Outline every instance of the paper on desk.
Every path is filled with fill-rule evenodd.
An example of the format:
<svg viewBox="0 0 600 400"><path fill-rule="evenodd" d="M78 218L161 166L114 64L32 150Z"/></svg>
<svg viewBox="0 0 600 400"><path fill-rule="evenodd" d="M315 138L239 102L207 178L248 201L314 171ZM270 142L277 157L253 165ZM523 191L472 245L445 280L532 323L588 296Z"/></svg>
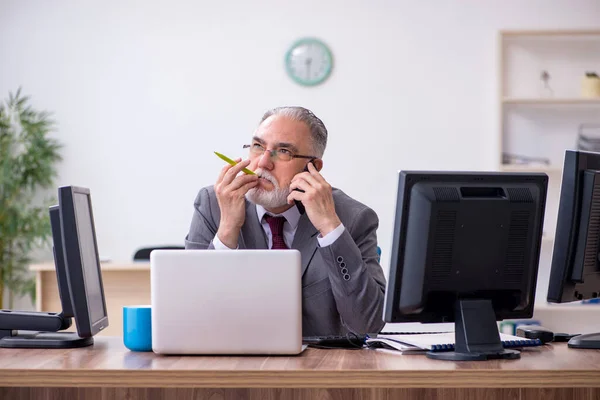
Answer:
<svg viewBox="0 0 600 400"><path fill-rule="evenodd" d="M416 346L412 345L390 338L386 338L379 336L376 338L370 338L366 340L366 344L370 347L379 350L386 350L394 352L409 353L421 352L425 351L425 350Z"/></svg>
<svg viewBox="0 0 600 400"><path fill-rule="evenodd" d="M391 341L407 347L407 349L413 348L411 349L431 350L432 346L437 345L453 345L455 340L455 332L450 332L446 333L413 334L401 334L379 335L373 341L382 340ZM396 348L396 350L404 351L406 349Z"/></svg>
<svg viewBox="0 0 600 400"><path fill-rule="evenodd" d="M377 346L377 343L381 343L385 347L403 352L409 351L430 350L435 347L440 348L440 347L449 349L453 347L455 342L455 332L446 332L444 333L418 334L383 334L371 339L367 339L367 344L373 346ZM500 340L504 343L514 341L522 341L526 339L508 334L500 333Z"/></svg>

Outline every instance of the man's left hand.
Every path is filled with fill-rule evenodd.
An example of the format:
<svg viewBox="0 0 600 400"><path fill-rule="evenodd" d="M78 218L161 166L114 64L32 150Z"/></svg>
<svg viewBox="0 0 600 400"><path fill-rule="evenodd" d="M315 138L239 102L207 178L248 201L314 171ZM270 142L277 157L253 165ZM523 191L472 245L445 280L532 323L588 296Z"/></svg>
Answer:
<svg viewBox="0 0 600 400"><path fill-rule="evenodd" d="M317 170L312 163L308 163L308 171L295 175L291 182L290 187L291 192L287 197L288 204L292 204L294 200L301 201L305 208L308 218L323 237L338 227L342 223L336 213L332 193L332 189L329 184ZM303 193L293 189L301 189Z"/></svg>

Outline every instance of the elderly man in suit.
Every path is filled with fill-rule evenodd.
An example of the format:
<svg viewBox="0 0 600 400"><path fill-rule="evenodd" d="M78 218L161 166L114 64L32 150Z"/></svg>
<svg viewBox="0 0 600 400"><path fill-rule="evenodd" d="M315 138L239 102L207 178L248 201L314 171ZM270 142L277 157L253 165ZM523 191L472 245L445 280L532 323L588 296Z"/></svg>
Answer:
<svg viewBox="0 0 600 400"><path fill-rule="evenodd" d="M298 249L302 260L303 336L379 332L383 326L382 313L384 301L385 279L378 261L376 231L378 227L378 217L372 209L351 198L340 190L331 187L319 172L323 166L323 155L327 140L327 131L322 121L310 111L301 107L278 107L265 113L249 145L249 160L238 159L235 166L225 165L213 186L202 188L196 198L191 226L185 242L187 249ZM255 171L257 175L240 173L245 166Z"/></svg>

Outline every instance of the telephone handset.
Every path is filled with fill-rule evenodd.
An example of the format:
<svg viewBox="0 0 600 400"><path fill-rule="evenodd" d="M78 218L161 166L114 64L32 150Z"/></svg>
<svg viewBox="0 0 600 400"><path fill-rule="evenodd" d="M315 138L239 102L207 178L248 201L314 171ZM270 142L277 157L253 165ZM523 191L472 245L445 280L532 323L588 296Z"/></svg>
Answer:
<svg viewBox="0 0 600 400"><path fill-rule="evenodd" d="M305 212L305 208L302 203L301 201L295 200L294 201L301 215L303 215ZM309 172L308 168L308 164L307 164L302 172ZM298 191L304 193L304 191L300 189L295 189L293 190Z"/></svg>

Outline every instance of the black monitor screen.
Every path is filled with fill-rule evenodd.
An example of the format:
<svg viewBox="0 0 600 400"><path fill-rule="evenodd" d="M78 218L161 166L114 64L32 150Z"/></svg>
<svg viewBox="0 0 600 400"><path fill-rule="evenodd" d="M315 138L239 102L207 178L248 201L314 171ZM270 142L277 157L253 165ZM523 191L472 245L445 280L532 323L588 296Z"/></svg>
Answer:
<svg viewBox="0 0 600 400"><path fill-rule="evenodd" d="M75 193L74 198L77 222L77 227L81 253L81 257L87 294L89 305L88 305L92 324L106 316L99 273L100 268L96 251L96 239L93 231L90 200L88 195L80 193Z"/></svg>
<svg viewBox="0 0 600 400"><path fill-rule="evenodd" d="M565 154L561 187L559 208L548 291L547 301L557 303L597 299L600 295L600 153L581 151L567 150ZM600 349L600 332L574 336L567 345L574 348Z"/></svg>
<svg viewBox="0 0 600 400"><path fill-rule="evenodd" d="M561 187L559 209L552 261L547 300L558 303L592 299L600 296L600 265L599 261L600 235L600 153L567 150L565 154L563 173Z"/></svg>
<svg viewBox="0 0 600 400"><path fill-rule="evenodd" d="M400 171L391 261L383 319L387 322L456 322L456 352L447 359L486 359L490 357L515 357L513 353L502 350L496 321L508 318L528 318L532 316L541 244L548 177L544 174L523 174L483 172ZM488 350L477 355L464 346ZM471 339L470 345L466 345L466 337Z"/></svg>
<svg viewBox="0 0 600 400"><path fill-rule="evenodd" d="M63 242L70 293L77 326L78 334L83 337L92 336L108 326L108 321L99 258L90 193L89 189L71 186L59 188L59 201Z"/></svg>
<svg viewBox="0 0 600 400"><path fill-rule="evenodd" d="M62 235L60 213L60 209L58 205L49 207L49 213L51 225L53 241L53 249L57 279L57 283L62 307L62 313L64 317L73 317L74 313L72 305L65 261L64 250L62 239Z"/></svg>

